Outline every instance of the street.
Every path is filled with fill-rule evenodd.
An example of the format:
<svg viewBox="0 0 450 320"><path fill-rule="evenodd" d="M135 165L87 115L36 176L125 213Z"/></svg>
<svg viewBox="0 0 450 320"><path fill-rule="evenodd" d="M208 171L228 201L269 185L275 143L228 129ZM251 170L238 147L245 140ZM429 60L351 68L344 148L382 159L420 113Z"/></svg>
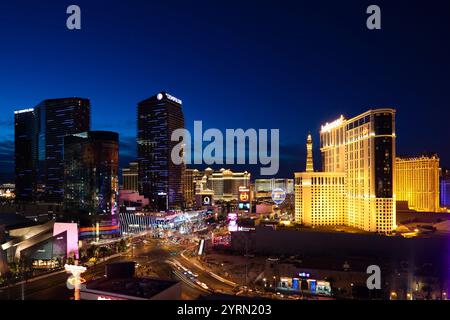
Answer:
<svg viewBox="0 0 450 320"><path fill-rule="evenodd" d="M220 281L216 278L212 276L205 270L199 267L180 254L190 247L186 245L177 245L159 240L152 239L150 240L141 240L133 245L133 248L120 256L112 258L106 261L101 261L94 266L89 267L87 272L82 275L88 281L104 276L106 264L115 262L134 261L137 263L137 273L142 269L145 271L143 276L165 279L178 280L182 282L182 299L189 300L197 299L200 295L207 295L213 292L218 292L232 294L233 287ZM23 284L6 287L0 289L0 299L24 300L38 300L45 296L47 300L70 300L73 296L73 292L66 287L66 282L69 275L64 271L57 271L43 278L30 280ZM197 277L189 276L183 269L189 270L197 275Z"/></svg>

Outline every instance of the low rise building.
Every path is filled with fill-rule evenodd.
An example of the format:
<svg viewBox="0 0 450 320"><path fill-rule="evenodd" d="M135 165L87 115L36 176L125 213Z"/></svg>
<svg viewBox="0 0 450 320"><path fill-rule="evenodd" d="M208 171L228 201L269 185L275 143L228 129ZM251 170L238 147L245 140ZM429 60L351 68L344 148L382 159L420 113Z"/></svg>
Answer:
<svg viewBox="0 0 450 320"><path fill-rule="evenodd" d="M145 278L139 278L135 276L135 262L130 263L119 263L106 266L106 277L87 282L84 287L80 290L80 294L81 300L181 300L181 282L177 281Z"/></svg>

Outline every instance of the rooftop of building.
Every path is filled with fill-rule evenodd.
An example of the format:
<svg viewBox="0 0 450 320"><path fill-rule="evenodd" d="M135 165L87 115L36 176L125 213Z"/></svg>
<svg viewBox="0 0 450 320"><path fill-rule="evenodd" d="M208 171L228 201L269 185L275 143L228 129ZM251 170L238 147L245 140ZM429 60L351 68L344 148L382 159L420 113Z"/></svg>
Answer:
<svg viewBox="0 0 450 320"><path fill-rule="evenodd" d="M164 91L162 91L154 95L139 102L138 105L152 104L157 103L162 101L167 103L167 102L172 104L175 105L181 106L183 101L174 96Z"/></svg>
<svg viewBox="0 0 450 320"><path fill-rule="evenodd" d="M109 131L87 131L85 132L79 133L71 135L65 136L64 140L66 144L67 143L73 142L77 142L81 139L86 139L92 141L100 140L104 140L118 142L119 138L119 134L117 132Z"/></svg>
<svg viewBox="0 0 450 320"><path fill-rule="evenodd" d="M41 101L40 105L45 104L59 103L68 102L80 102L80 101L84 102L88 102L90 101L89 98L77 97L65 97L63 98L54 98L48 99Z"/></svg>
<svg viewBox="0 0 450 320"><path fill-rule="evenodd" d="M271 228L274 230L284 231L282 230L291 231L306 233L311 233L315 234L319 233L332 235L335 234L349 234L367 236L377 236L376 234L352 227L348 226L341 225L333 226L306 226L295 224L284 225L279 223L279 221L269 220L261 220L257 228L264 232L264 228Z"/></svg>
<svg viewBox="0 0 450 320"><path fill-rule="evenodd" d="M317 256L299 257L292 256L290 257L284 257L277 259L270 259L273 260L277 260L279 264L290 264L300 269L330 270L337 271L344 271L346 270L354 272L359 272L366 273L367 267L369 265L377 260L376 258L351 257L347 257L347 259L338 259L331 257L326 256L322 257Z"/></svg>
<svg viewBox="0 0 450 320"><path fill-rule="evenodd" d="M439 158L437 154L436 153L428 152L426 153L422 153L418 155L413 156L409 155L397 155L397 158L396 156L397 161L406 161L425 160L439 160Z"/></svg>
<svg viewBox="0 0 450 320"><path fill-rule="evenodd" d="M86 289L89 290L101 291L115 294L145 299L149 299L177 284L177 281L162 280L158 279L144 278L132 278L116 279L103 278L91 281L86 284Z"/></svg>
<svg viewBox="0 0 450 320"><path fill-rule="evenodd" d="M301 177L346 177L346 176L345 172L331 172L313 171L309 172L305 171L303 172L296 172L294 173L296 178Z"/></svg>
<svg viewBox="0 0 450 320"><path fill-rule="evenodd" d="M387 113L395 113L396 111L395 109L391 108L377 108L375 109L370 109L358 115L351 118L347 118L343 115L342 115L337 119L331 122L327 122L323 125L321 127L321 133L328 132L338 127L342 126L370 115L372 114Z"/></svg>

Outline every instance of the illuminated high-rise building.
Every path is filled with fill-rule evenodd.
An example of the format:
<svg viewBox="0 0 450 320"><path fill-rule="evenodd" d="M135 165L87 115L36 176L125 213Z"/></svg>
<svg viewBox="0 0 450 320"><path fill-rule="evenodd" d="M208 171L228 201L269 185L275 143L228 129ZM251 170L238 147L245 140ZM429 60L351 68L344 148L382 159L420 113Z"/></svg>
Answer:
<svg viewBox="0 0 450 320"><path fill-rule="evenodd" d="M179 209L184 205L182 185L183 173L185 168L184 164L178 165L173 163L171 156L172 149L179 143L171 140L172 133L177 129L184 128L184 116L182 110L182 101L169 94L163 92L143 101L138 104L138 125L137 146L139 169L139 192L150 200L150 206L155 210Z"/></svg>
<svg viewBox="0 0 450 320"><path fill-rule="evenodd" d="M185 205L186 208L192 208L195 202L196 188L197 181L201 180L202 176L202 175L199 170L195 169L187 168L184 170L183 179L183 190Z"/></svg>
<svg viewBox="0 0 450 320"><path fill-rule="evenodd" d="M347 218L349 226L371 232L390 233L396 228L396 208L394 188L395 144L396 140L395 125L395 109L379 109L368 111L347 121L342 117L333 123L322 126L321 135L321 150L326 172L331 172L330 168L340 172L344 171L346 175L347 208L348 212Z"/></svg>
<svg viewBox="0 0 450 320"><path fill-rule="evenodd" d="M407 201L410 209L423 212L438 212L440 208L439 201L439 158L435 155L431 156L424 156L413 158L396 158L395 183L395 192L397 201Z"/></svg>
<svg viewBox="0 0 450 320"><path fill-rule="evenodd" d="M346 208L346 194L345 173L341 172L315 172L307 160L306 172L295 173L295 221L308 226L320 226L345 225L347 221L346 218L347 213ZM308 134L307 143L307 158L312 157L312 137Z"/></svg>
<svg viewBox="0 0 450 320"><path fill-rule="evenodd" d="M46 99L33 109L29 109L15 112L15 141L16 181L19 193L18 201L35 201L56 203L60 204L63 200L64 167L63 162L63 140L65 136L90 130L90 100L81 98Z"/></svg>
<svg viewBox="0 0 450 320"><path fill-rule="evenodd" d="M91 131L78 134L66 136L64 139L64 166L65 170L64 183L64 203L66 209L77 214L84 214L90 217L111 216L117 214L118 200L118 159L119 155L118 134L114 132L104 131Z"/></svg>
<svg viewBox="0 0 450 320"><path fill-rule="evenodd" d="M324 226L347 225L347 213L346 206L347 202L346 195L345 173L311 172L304 172L302 173L295 173L295 221L308 226Z"/></svg>
<svg viewBox="0 0 450 320"><path fill-rule="evenodd" d="M322 126L320 133L323 171L323 176L311 174L305 177L305 173L296 174L296 205L310 201L314 203L322 201L328 205L333 206L332 201L323 194L334 190L341 195L343 183L345 187L345 215L341 221L346 225L369 232L390 233L396 228L396 208L394 188L395 144L395 109L378 109L368 111L354 118L347 120L342 116L337 120ZM318 205L311 206L312 214L322 225L327 223L320 222L321 216L326 222L327 216L315 211ZM297 222L301 223L305 221L304 210L300 208L296 208ZM311 185L311 195L302 192ZM304 200L309 197L316 198L311 200ZM335 210L342 210L340 206ZM316 191L324 189L324 192Z"/></svg>
<svg viewBox="0 0 450 320"><path fill-rule="evenodd" d="M40 199L47 202L62 203L64 190L64 165L63 161L64 157L63 153L64 141L64 136L85 132L90 130L90 100L81 98L65 98L61 99L51 99L43 101L35 108L37 116L38 164L38 169L37 182L39 187L44 193Z"/></svg>
<svg viewBox="0 0 450 320"><path fill-rule="evenodd" d="M123 190L127 190L131 191L138 192L138 163L136 162L130 162L128 168L123 168L122 171L122 178Z"/></svg>
<svg viewBox="0 0 450 320"><path fill-rule="evenodd" d="M23 110L15 111L15 185L16 201L20 203L36 201L36 176L37 154L37 138L36 113L34 109L27 109Z"/></svg>
<svg viewBox="0 0 450 320"><path fill-rule="evenodd" d="M79 235L81 239L88 239L97 241L116 237L120 235L118 204L119 181L118 176L118 156L119 152L118 133L106 131L90 131L72 135L68 135L64 139L64 202L65 210L63 218L68 221L76 221L79 226Z"/></svg>

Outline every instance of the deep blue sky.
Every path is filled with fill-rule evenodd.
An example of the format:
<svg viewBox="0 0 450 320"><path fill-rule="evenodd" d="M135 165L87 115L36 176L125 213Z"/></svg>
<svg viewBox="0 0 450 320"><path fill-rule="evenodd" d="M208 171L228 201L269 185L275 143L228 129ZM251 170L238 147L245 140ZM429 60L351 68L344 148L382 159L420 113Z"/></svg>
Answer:
<svg viewBox="0 0 450 320"><path fill-rule="evenodd" d="M303 170L305 137L309 130L313 133L317 148L319 125L343 114L350 117L372 108L388 106L397 108L398 153L412 155L425 151L436 152L441 156L443 166L449 166L450 108L450 4L449 0L419 1L278 1L197 0L119 1L112 0L32 1L0 1L0 179L13 170L13 109L33 107L43 99L70 96L89 97L92 104L92 129L118 131L121 136L121 158L123 164L134 158L137 102L163 89L183 100L187 128L192 127L194 120L203 120L205 127L226 128L281 128L281 176L291 176L295 170ZM82 8L82 31L66 30L66 7L76 3ZM382 9L382 31L369 31L366 27L366 7L377 3Z"/></svg>

